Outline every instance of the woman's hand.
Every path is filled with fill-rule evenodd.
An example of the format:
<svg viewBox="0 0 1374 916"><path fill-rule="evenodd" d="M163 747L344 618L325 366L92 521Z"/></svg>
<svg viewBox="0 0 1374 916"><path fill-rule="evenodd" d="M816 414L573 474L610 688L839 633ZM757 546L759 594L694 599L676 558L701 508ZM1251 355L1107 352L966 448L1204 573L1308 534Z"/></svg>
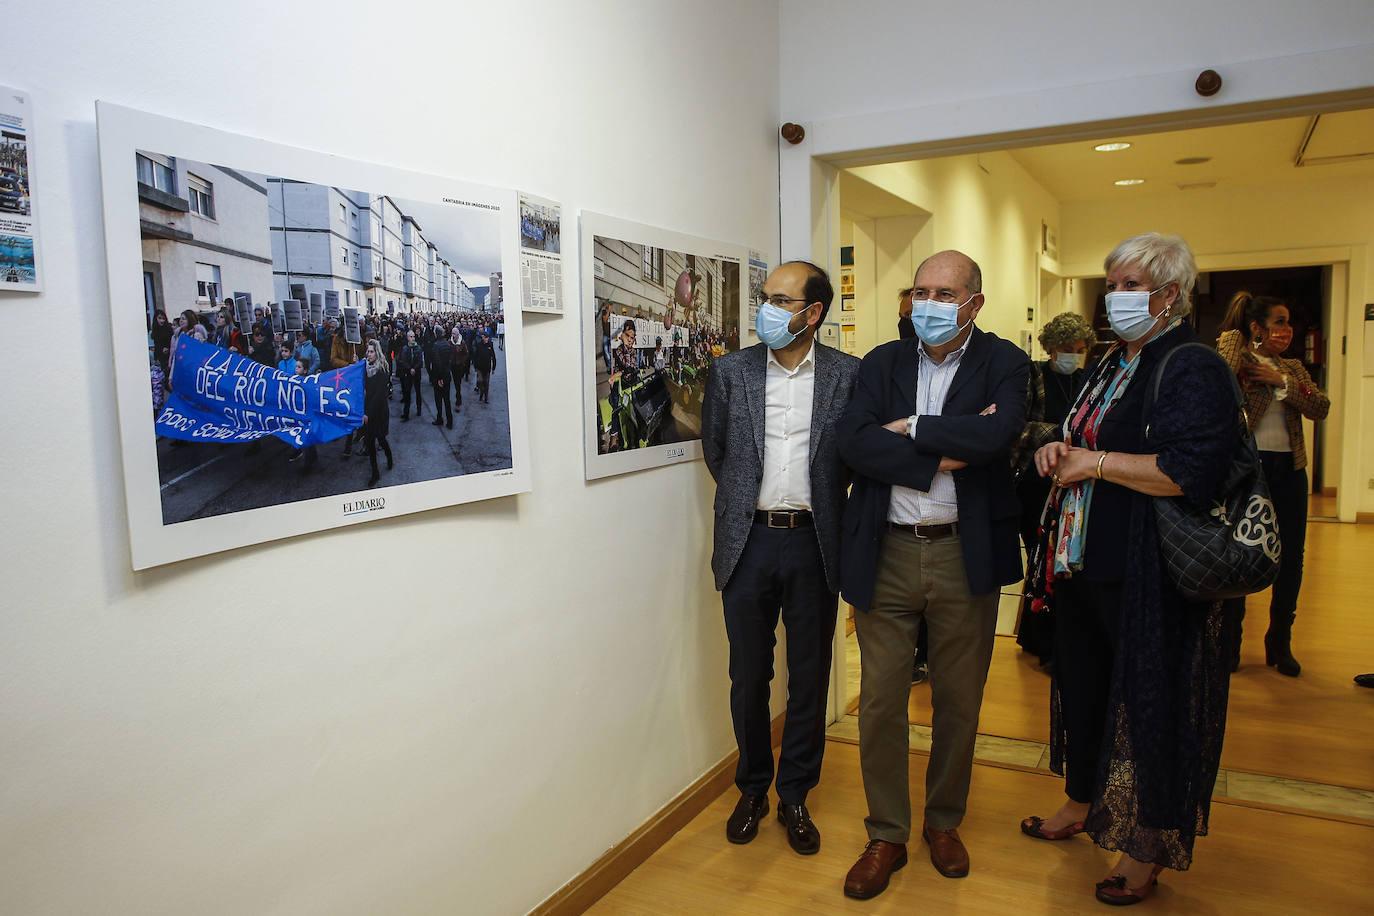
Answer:
<svg viewBox="0 0 1374 916"><path fill-rule="evenodd" d="M1271 387L1280 388L1285 386L1285 378L1280 372L1269 366L1257 363L1248 363L1241 368L1246 381L1266 385Z"/></svg>
<svg viewBox="0 0 1374 916"><path fill-rule="evenodd" d="M1084 480L1096 477L1098 459L1103 453L1098 451L1077 447L1068 447L1058 461L1055 473L1055 484L1061 487L1068 486Z"/></svg>
<svg viewBox="0 0 1374 916"><path fill-rule="evenodd" d="M1047 443L1036 451L1034 458L1037 471L1041 477L1051 476L1056 474L1060 463L1071 447L1067 442L1061 441Z"/></svg>

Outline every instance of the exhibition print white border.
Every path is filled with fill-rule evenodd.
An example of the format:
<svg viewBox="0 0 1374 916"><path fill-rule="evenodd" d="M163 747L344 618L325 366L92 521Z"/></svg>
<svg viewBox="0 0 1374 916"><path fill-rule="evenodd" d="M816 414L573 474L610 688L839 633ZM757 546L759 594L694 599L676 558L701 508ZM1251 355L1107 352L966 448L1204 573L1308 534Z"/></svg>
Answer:
<svg viewBox="0 0 1374 916"><path fill-rule="evenodd" d="M580 214L580 247L584 446L585 478L589 480L694 460L702 457L700 438L606 454L598 454L596 367L601 349L597 304L595 298L595 237L601 236L738 264L738 298L741 313L738 320L743 322L748 285L749 250L744 246L702 238L582 210Z"/></svg>
<svg viewBox="0 0 1374 916"><path fill-rule="evenodd" d="M132 562L136 570L229 549L369 521L529 491L531 482L520 303L518 246L519 212L514 192L352 160L216 130L102 102L96 102L114 363ZM340 187L374 189L400 198L444 204L466 203L500 207L501 261L506 291L505 331L512 467L286 503L163 525L153 412L150 404L137 187L133 172L137 149L163 151L193 159Z"/></svg>

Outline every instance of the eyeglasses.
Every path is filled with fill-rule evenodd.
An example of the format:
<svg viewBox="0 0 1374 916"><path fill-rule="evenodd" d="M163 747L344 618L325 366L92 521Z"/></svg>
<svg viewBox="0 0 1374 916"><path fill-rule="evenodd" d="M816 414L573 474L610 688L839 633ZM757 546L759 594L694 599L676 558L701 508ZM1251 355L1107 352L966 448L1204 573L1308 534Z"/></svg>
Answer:
<svg viewBox="0 0 1374 916"><path fill-rule="evenodd" d="M761 306L766 304L770 304L776 307L785 307L786 303L793 302L805 302L806 298L796 297L787 297L780 294L771 296L760 294L755 301L757 305Z"/></svg>

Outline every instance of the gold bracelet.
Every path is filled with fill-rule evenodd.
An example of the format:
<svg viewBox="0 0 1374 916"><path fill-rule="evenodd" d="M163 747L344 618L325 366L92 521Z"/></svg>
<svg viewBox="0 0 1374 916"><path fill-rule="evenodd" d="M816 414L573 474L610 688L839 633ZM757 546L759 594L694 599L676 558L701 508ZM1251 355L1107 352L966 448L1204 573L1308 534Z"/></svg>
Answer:
<svg viewBox="0 0 1374 916"><path fill-rule="evenodd" d="M1104 451L1100 456L1097 465L1097 479L1103 479L1103 464L1106 457L1111 453L1108 451Z"/></svg>

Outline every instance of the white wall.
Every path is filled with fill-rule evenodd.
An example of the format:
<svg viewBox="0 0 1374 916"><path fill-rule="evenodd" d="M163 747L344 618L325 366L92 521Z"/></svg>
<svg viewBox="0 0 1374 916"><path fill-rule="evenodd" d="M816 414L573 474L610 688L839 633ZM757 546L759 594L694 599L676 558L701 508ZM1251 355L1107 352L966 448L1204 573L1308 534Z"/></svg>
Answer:
<svg viewBox="0 0 1374 916"><path fill-rule="evenodd" d="M827 210L826 168L887 160L915 152L932 155L994 149L1031 138L1060 140L1100 135L1104 125L1140 128L1205 124L1313 110L1313 106L1366 106L1374 102L1374 5L1364 0L1324 0L1298 5L1256 7L1241 0L1204 4L1175 0L1149 4L1097 3L1057 0L1032 6L980 0L958 5L909 4L896 0L855 0L840 13L825 0L781 0L781 115L807 129L804 143L781 150L781 244L785 251L809 247L816 258L827 259L836 216ZM1360 437L1348 434L1341 443L1340 518L1351 521L1374 494L1365 492ZM1361 377L1362 359L1352 358L1345 365L1343 421L1347 430L1363 429L1363 417L1374 411L1374 387ZM1366 254L1362 243L1350 250L1349 307L1341 322L1349 326L1365 290ZM1193 81L1203 68L1216 68L1225 80L1221 92L1208 99L1196 94Z"/></svg>
<svg viewBox="0 0 1374 916"><path fill-rule="evenodd" d="M827 0L782 0L781 116L790 121L828 121L934 104L955 106L966 100L1025 94L1032 119L1060 114L1033 104L1038 90L1091 84L1125 93L1131 81L1173 71L1192 72L1181 88L1184 101L1193 95L1192 80L1204 68L1216 68L1225 78L1246 62L1366 45L1374 41L1374 7L1365 0L1335 0L1257 5L1251 0L1156 0L1152 2L1057 0L1039 3L1009 3L1004 0L967 0L959 4L913 3L908 0L850 0L841 10ZM1140 100L1120 99L1117 115Z"/></svg>
<svg viewBox="0 0 1374 916"><path fill-rule="evenodd" d="M977 324L1020 346L1023 330L1035 330L1057 310L1041 313L1042 281L1040 243L1042 220L1055 227L1059 222L1060 204L1007 152L986 153L853 168L855 175L930 214L928 218L896 217L854 225L856 262L867 256L880 272L875 309L872 300L860 297L857 311L860 355L876 344L896 337L896 291L912 283L916 266L929 254L951 248L961 250L978 262L982 271L985 303ZM898 239L895 251L882 252L882 230ZM1027 321L1027 308L1035 309L1036 317Z"/></svg>
<svg viewBox="0 0 1374 916"><path fill-rule="evenodd" d="M114 400L93 107L95 97L262 138L559 197L572 221L583 207L776 252L777 4L763 2L426 4L423 30L355 0L333 5L156 0L131 6L21 4L7 10L6 29L25 38L0 57L0 82L31 89L37 121L32 145L49 292L0 298L7 339L0 424L12 438L0 455L6 495L0 659L0 909L7 913L520 913L552 893L733 749L727 706L725 639L708 571L710 486L700 462L596 482L582 481L579 316L532 318L526 333L534 491L528 496L411 516L203 558L137 575L130 573ZM646 562L669 588L645 593L618 587L608 569ZM355 70L342 93L328 55L391 48Z"/></svg>

